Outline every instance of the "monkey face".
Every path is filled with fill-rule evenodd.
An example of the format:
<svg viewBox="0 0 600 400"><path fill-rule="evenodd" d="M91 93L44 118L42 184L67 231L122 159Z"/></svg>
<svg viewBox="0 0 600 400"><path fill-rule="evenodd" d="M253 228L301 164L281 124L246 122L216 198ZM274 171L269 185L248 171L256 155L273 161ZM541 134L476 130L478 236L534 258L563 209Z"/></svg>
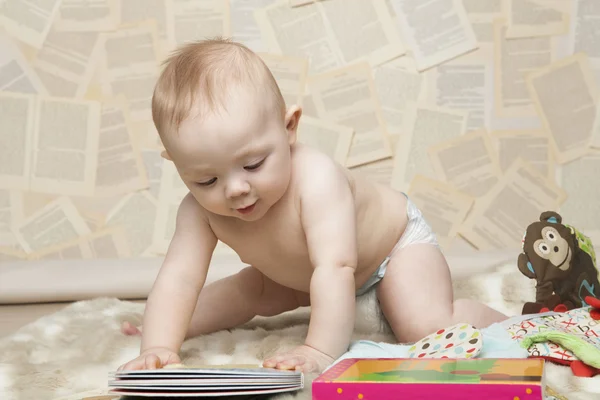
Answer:
<svg viewBox="0 0 600 400"><path fill-rule="evenodd" d="M545 226L541 231L541 238L535 241L533 245L533 249L540 258L547 260L553 265L564 272L569 269L572 253L568 241L560 235L558 231L552 226Z"/></svg>

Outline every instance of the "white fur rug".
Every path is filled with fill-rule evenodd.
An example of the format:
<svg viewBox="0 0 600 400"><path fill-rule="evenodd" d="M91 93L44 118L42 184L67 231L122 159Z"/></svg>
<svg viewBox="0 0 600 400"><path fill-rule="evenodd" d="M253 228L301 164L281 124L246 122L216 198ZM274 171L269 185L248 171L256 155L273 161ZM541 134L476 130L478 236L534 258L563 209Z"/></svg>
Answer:
<svg viewBox="0 0 600 400"><path fill-rule="evenodd" d="M86 395L100 394L106 386L108 373L138 354L140 338L123 336L119 331L121 322L125 320L141 323L143 304L107 298L93 300L77 302L54 314L40 319L24 327L11 336L0 339L0 400L82 399ZM182 360L189 364L255 363L281 349L290 348L301 343L306 333L309 309L300 309L274 318L257 318L244 326L231 331L224 331L187 341L182 348ZM455 280L455 296L475 298L510 315L519 314L523 302L533 298L533 282L515 272L517 267L512 262L508 265L500 265L493 271L466 279ZM548 385L569 400L600 399L600 376L592 378L575 378L567 367L548 364ZM358 306L354 339L393 342L389 329L382 319L373 296L365 296ZM311 383L315 376L307 375L305 379L305 389L297 393L276 395L271 398L302 400L311 398Z"/></svg>

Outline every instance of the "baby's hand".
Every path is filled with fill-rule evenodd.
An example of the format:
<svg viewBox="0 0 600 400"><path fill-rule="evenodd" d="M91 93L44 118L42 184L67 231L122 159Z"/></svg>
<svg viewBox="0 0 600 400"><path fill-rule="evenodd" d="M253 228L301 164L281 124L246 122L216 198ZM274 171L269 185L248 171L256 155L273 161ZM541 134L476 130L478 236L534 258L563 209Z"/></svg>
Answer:
<svg viewBox="0 0 600 400"><path fill-rule="evenodd" d="M263 362L263 367L291 370L295 370L305 372L313 372L320 373L334 361L333 358L311 347L304 345L302 345L286 353L280 354L268 359Z"/></svg>
<svg viewBox="0 0 600 400"><path fill-rule="evenodd" d="M138 357L127 363L120 366L116 371L127 370L159 369L171 364L177 364L182 363L178 354L166 348L150 348L141 353Z"/></svg>

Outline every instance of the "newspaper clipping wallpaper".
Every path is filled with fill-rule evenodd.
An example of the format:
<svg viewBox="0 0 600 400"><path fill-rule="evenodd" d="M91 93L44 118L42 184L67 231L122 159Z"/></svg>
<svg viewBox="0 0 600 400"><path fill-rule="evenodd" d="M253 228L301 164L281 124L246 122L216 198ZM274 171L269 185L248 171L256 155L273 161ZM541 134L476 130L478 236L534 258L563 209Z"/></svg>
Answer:
<svg viewBox="0 0 600 400"><path fill-rule="evenodd" d="M420 206L446 249L461 245L478 250L509 248L519 250L525 227L546 210L559 210L567 224L574 225L600 244L600 118L596 119L600 81L600 0L44 0L5 0L0 2L0 260L163 257L173 233L176 210L186 190L171 162L160 158L161 146L150 115L150 98L164 58L177 46L188 41L219 36L230 37L259 53L275 76L288 104L302 104L304 112L299 129L299 140L320 149L348 167L407 193ZM218 252L232 252L221 243Z"/></svg>

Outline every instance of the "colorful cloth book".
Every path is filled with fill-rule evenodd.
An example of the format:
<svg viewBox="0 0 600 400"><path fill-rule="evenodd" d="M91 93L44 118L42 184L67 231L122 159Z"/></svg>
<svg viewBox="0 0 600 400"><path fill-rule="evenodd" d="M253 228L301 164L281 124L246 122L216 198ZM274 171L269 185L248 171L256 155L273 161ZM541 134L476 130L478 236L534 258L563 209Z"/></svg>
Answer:
<svg viewBox="0 0 600 400"><path fill-rule="evenodd" d="M467 400L472 399L501 400L544 400L544 359L457 359L445 358L441 359L421 358L401 359L395 358L361 359L353 358L340 361L315 379L312 384L312 400L379 399L424 399Z"/></svg>

